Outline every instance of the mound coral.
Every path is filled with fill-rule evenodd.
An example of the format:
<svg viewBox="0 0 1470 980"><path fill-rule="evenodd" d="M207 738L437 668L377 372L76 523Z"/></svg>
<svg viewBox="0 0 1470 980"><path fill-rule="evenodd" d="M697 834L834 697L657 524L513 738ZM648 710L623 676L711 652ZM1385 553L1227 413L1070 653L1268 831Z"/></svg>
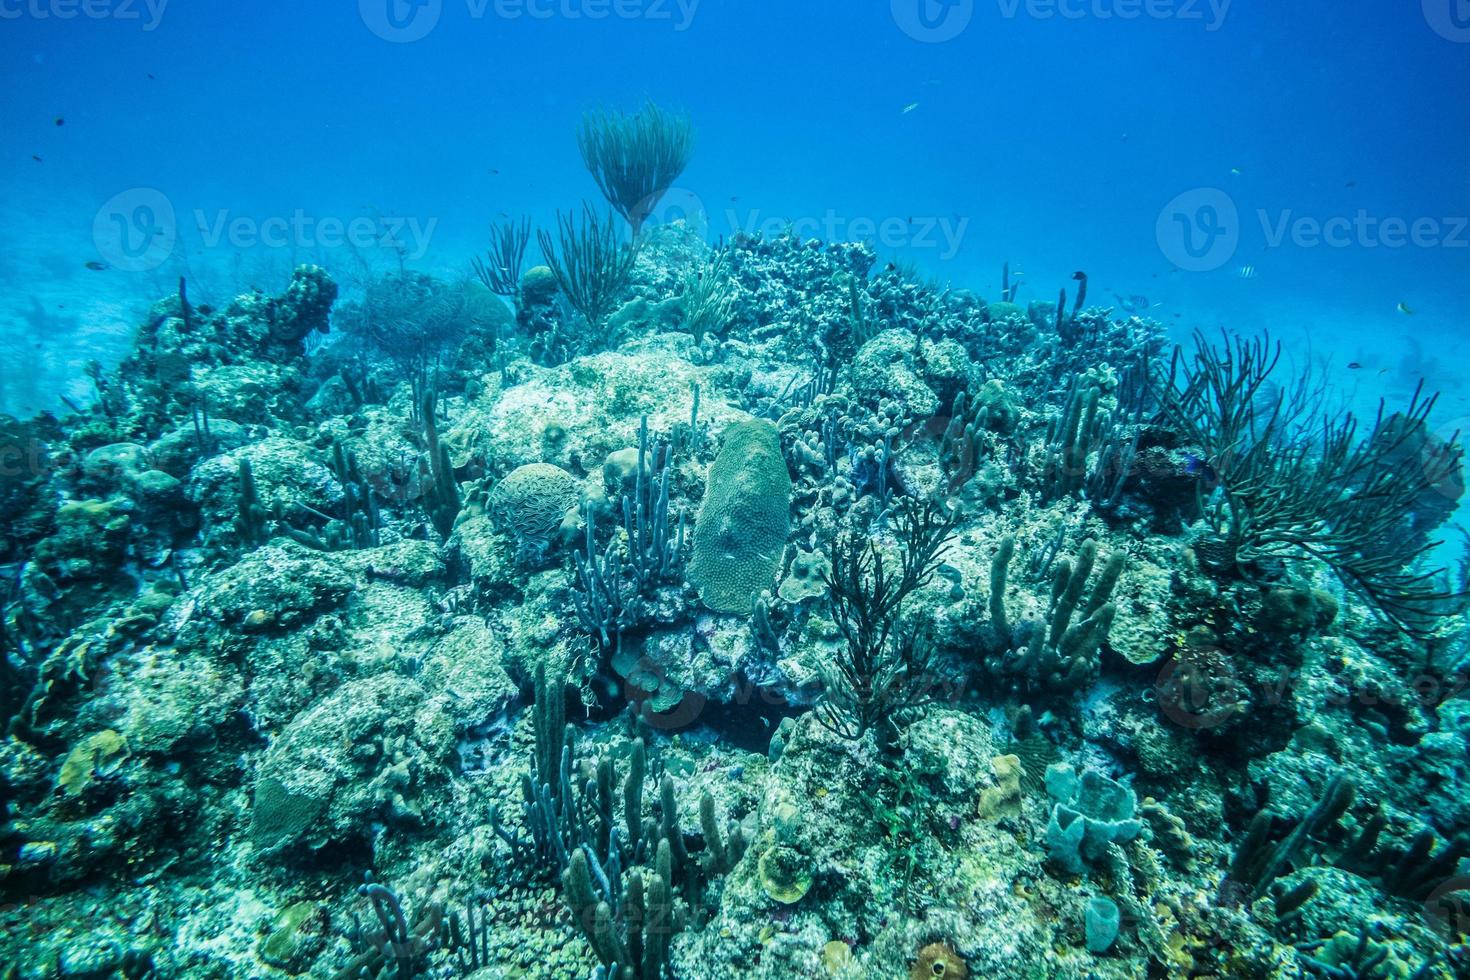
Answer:
<svg viewBox="0 0 1470 980"><path fill-rule="evenodd" d="M789 525L788 510L793 486L781 451L776 427L763 419L735 424L725 431L724 442L710 471L706 495L696 520L688 576L707 606L720 613L748 614L759 591L772 587L780 566Z"/></svg>

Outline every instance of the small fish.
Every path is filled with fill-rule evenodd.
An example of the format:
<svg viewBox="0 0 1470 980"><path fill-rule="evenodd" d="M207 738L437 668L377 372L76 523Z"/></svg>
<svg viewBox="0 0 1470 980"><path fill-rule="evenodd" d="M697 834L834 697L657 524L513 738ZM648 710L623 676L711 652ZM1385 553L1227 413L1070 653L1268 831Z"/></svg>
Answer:
<svg viewBox="0 0 1470 980"><path fill-rule="evenodd" d="M1402 302L1397 305L1396 310L1398 312L1405 315L1411 316L1415 315L1415 311L1406 304Z"/></svg>
<svg viewBox="0 0 1470 980"><path fill-rule="evenodd" d="M1184 470L1188 475L1195 476L1208 486L1213 486L1218 483L1218 475L1206 460L1196 454L1188 453L1185 458Z"/></svg>
<svg viewBox="0 0 1470 980"><path fill-rule="evenodd" d="M1257 273L1257 269L1252 265L1245 265L1240 268L1238 274L1241 279L1252 279L1256 277Z"/></svg>
<svg viewBox="0 0 1470 980"><path fill-rule="evenodd" d="M902 110L902 114L907 114L913 111L919 107L920 103L916 102L908 105Z"/></svg>
<svg viewBox="0 0 1470 980"><path fill-rule="evenodd" d="M1346 366L1348 370L1358 370L1362 369L1363 365L1359 362L1353 361L1354 362L1349 362Z"/></svg>
<svg viewBox="0 0 1470 980"><path fill-rule="evenodd" d="M151 73L146 73L147 80L155 80L155 75Z"/></svg>
<svg viewBox="0 0 1470 980"><path fill-rule="evenodd" d="M33 154L31 158L33 161L38 163L43 162L41 157Z"/></svg>
<svg viewBox="0 0 1470 980"><path fill-rule="evenodd" d="M85 268L86 268L92 271L105 271L109 268L105 263L95 260L85 262Z"/></svg>
<svg viewBox="0 0 1470 980"><path fill-rule="evenodd" d="M1350 180L1344 185L1348 188L1354 188L1357 186L1357 182L1354 180Z"/></svg>
<svg viewBox="0 0 1470 980"><path fill-rule="evenodd" d="M498 169L490 169L488 173L492 176L497 176L501 173Z"/></svg>
<svg viewBox="0 0 1470 980"><path fill-rule="evenodd" d="M54 122L55 126L59 127L64 126L65 122L64 117L56 117Z"/></svg>
<svg viewBox="0 0 1470 980"><path fill-rule="evenodd" d="M1234 176L1238 177L1243 175L1243 172L1238 168L1231 168L1230 173Z"/></svg>
<svg viewBox="0 0 1470 980"><path fill-rule="evenodd" d="M1131 315L1136 315L1147 311L1152 305L1148 297L1136 293L1126 298L1113 293L1120 309Z"/></svg>

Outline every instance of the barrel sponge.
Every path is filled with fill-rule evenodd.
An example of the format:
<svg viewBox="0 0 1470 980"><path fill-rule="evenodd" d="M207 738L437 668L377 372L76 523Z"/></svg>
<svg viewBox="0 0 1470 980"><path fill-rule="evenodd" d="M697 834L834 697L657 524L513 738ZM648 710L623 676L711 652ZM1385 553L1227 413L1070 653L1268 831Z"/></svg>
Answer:
<svg viewBox="0 0 1470 980"><path fill-rule="evenodd" d="M781 563L789 527L788 517L792 484L780 447L777 427L764 419L732 424L724 433L723 444L711 468L703 502L696 519L688 577L708 607L722 613L750 613L754 599L762 589L771 588Z"/></svg>
<svg viewBox="0 0 1470 980"><path fill-rule="evenodd" d="M554 465L543 463L533 463L516 468L497 484L490 494L490 511L498 527L514 534L518 541L543 541L549 539L561 525L568 510L577 504L580 495L578 482L570 473Z"/></svg>
<svg viewBox="0 0 1470 980"><path fill-rule="evenodd" d="M1142 821L1136 817L1137 799L1131 789L1093 770L1085 770L1079 778L1072 766L1058 762L1047 769L1045 780L1046 790L1054 804L1045 834L1051 859L1071 874L1083 874L1087 866L1101 861L1110 843L1125 843L1139 836L1143 828Z"/></svg>

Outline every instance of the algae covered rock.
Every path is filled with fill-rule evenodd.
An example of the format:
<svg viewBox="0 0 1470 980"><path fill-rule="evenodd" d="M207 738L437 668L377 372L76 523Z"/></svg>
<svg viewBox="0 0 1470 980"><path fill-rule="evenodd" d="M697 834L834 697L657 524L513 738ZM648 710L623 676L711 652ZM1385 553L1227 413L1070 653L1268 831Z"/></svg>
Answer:
<svg viewBox="0 0 1470 980"><path fill-rule="evenodd" d="M688 425L694 403L694 385L708 385L705 373L661 340L683 336L670 334L656 338L634 351L613 351L578 358L554 368L538 368L521 361L503 389L485 392L457 419L445 441L462 448L462 459L479 459L490 472L506 472L519 465L537 462L553 463L578 474L594 469L613 452L637 445L641 419L646 415L651 434L669 433ZM744 414L724 403L706 397L700 404L700 425L714 427L741 419Z"/></svg>
<svg viewBox="0 0 1470 980"><path fill-rule="evenodd" d="M212 743L242 703L242 686L235 672L203 655L184 654L176 650L151 648L128 657L124 670L115 670L115 691L109 701L123 711L119 724L130 746L139 752L161 754L170 752L186 742Z"/></svg>
<svg viewBox="0 0 1470 980"><path fill-rule="evenodd" d="M919 346L917 338L907 330L894 329L882 332L866 343L857 353L852 367L853 383L859 398L874 405L884 399L895 399L914 417L932 416L940 407L940 399L923 378L918 360Z"/></svg>
<svg viewBox="0 0 1470 980"><path fill-rule="evenodd" d="M217 623L241 631L291 629L339 606L356 587L355 578L333 557L291 543L259 549L229 568L218 573L195 589L175 615L192 620L200 630ZM203 621L193 619L195 611L204 615Z"/></svg>
<svg viewBox="0 0 1470 980"><path fill-rule="evenodd" d="M133 521L134 504L125 498L116 497L105 500L95 499L65 501L55 512L56 532L36 545L35 555L38 566L59 582L74 581L93 581L113 576L125 557Z"/></svg>
<svg viewBox="0 0 1470 980"><path fill-rule="evenodd" d="M452 749L452 730L435 711L426 711L424 689L412 679L388 674L346 684L292 721L267 751L256 779L250 836L261 851L272 852L299 845L314 849L333 842L343 843L366 835L373 820L413 827L426 819L423 793L439 790L446 776L444 761Z"/></svg>
<svg viewBox="0 0 1470 980"><path fill-rule="evenodd" d="M789 526L788 509L793 486L781 451L776 426L761 419L730 426L725 432L723 444L710 471L705 497L696 520L688 576L707 606L720 613L749 614L755 596L772 585L780 566Z"/></svg>
<svg viewBox="0 0 1470 980"><path fill-rule="evenodd" d="M235 332L254 341L257 350L264 358L282 360L302 356L304 339L314 332L328 333L331 307L338 295L338 286L329 273L318 265L304 264L295 268L286 289L279 297L268 297L256 292L238 297L226 311L226 318L231 321Z"/></svg>
<svg viewBox="0 0 1470 980"><path fill-rule="evenodd" d="M207 543L215 545L234 544L240 535L237 528L242 490L242 465L248 463L261 513L288 524L307 524L315 522L314 513L332 514L337 511L342 495L341 487L328 467L314 458L305 446L291 439L273 437L207 460L194 469L187 490L190 501L199 507L205 526L204 536Z"/></svg>
<svg viewBox="0 0 1470 980"><path fill-rule="evenodd" d="M517 693L517 688L500 665L504 652L502 639L477 616L459 616L453 620L448 632L436 640L431 651L422 662L419 677L429 690L445 692L439 697L445 702L444 709L454 722L456 729L462 731L481 725L502 712Z"/></svg>
<svg viewBox="0 0 1470 980"><path fill-rule="evenodd" d="M817 552L799 552L794 557L787 572L778 589L778 595L781 600L790 603L798 603L806 599L824 596L829 591L823 577L830 572L830 563L825 556Z"/></svg>
<svg viewBox="0 0 1470 980"><path fill-rule="evenodd" d="M993 757L990 764L996 780L995 785L983 790L980 797L979 814L982 818L991 819L1019 816L1022 806L1021 780L1023 775L1022 761L1018 756L1011 754Z"/></svg>

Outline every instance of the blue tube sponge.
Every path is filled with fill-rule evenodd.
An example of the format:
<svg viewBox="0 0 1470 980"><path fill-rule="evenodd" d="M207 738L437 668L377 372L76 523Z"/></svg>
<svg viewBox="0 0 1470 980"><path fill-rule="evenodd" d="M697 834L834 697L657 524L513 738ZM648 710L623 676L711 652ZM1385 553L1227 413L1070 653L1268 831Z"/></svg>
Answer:
<svg viewBox="0 0 1470 980"><path fill-rule="evenodd" d="M1094 955L1100 955L1108 951L1116 940L1119 933L1121 920L1120 909L1112 899L1105 897L1094 897L1089 901L1084 914L1084 925L1086 948Z"/></svg>

